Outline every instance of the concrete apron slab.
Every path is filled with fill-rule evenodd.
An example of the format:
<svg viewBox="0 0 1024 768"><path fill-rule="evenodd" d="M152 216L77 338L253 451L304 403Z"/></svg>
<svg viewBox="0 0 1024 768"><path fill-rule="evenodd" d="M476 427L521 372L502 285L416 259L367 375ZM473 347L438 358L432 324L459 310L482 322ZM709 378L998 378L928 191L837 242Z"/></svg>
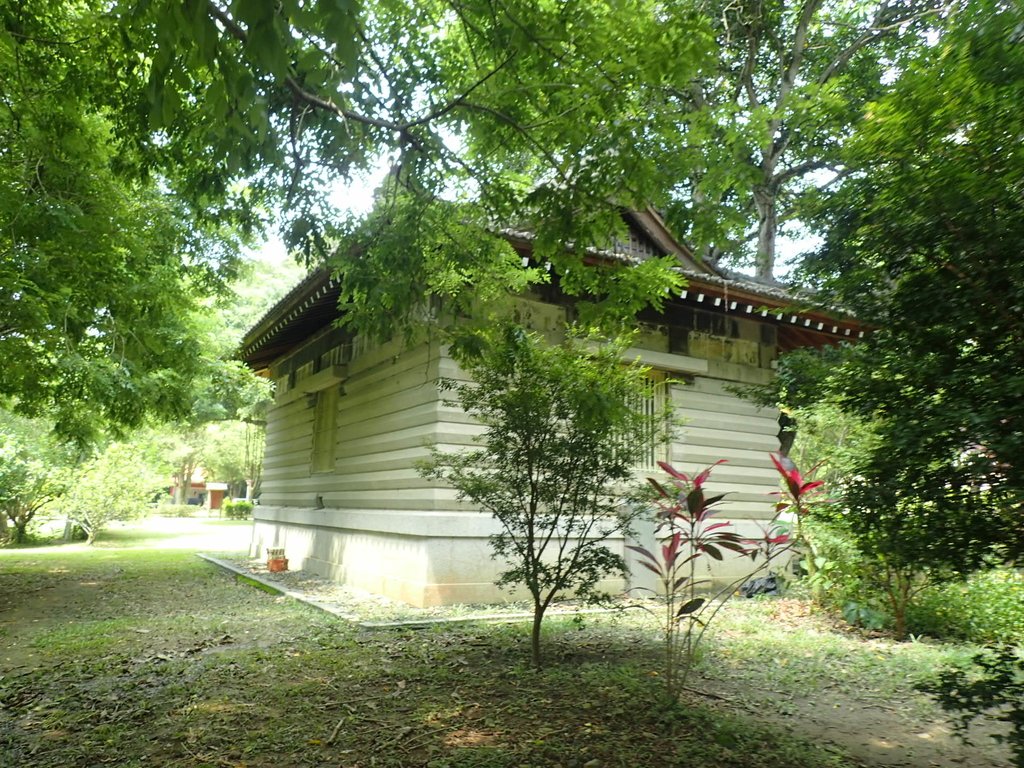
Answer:
<svg viewBox="0 0 1024 768"><path fill-rule="evenodd" d="M329 603L312 599L300 591L289 589L272 580L268 579L216 557L201 553L196 553L199 558L235 574L245 580L257 583L271 592L293 599L337 617L351 621L355 621L357 617Z"/></svg>
<svg viewBox="0 0 1024 768"><path fill-rule="evenodd" d="M355 615L327 602L312 599L300 591L289 589L272 580L263 577L222 559L202 553L197 553L197 557L232 573L244 579L258 584L270 591L290 598L355 624L361 628L373 630L404 628L428 628L434 626L466 624L479 622L496 623L512 623L533 620L533 612L514 612L447 617L387 621L362 621ZM549 616L571 617L577 615L591 615L615 613L617 609L594 608L560 612L548 612Z"/></svg>

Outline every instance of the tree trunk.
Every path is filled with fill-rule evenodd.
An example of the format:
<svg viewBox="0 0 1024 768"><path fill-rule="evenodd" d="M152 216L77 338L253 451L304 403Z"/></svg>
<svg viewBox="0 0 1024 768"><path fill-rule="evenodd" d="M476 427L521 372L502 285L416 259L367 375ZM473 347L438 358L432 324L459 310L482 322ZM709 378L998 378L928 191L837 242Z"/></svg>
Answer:
<svg viewBox="0 0 1024 768"><path fill-rule="evenodd" d="M906 640L907 636L906 622L905 607L901 607L895 617L895 634L897 639L901 641Z"/></svg>
<svg viewBox="0 0 1024 768"><path fill-rule="evenodd" d="M893 615L894 625L894 632L898 640L903 641L907 636L906 617L910 599L913 574L907 574L894 567L887 566L886 586Z"/></svg>
<svg viewBox="0 0 1024 768"><path fill-rule="evenodd" d="M784 456L789 456L794 444L797 434L797 421L787 414L780 411L778 419L779 428L778 437L780 446L778 451Z"/></svg>
<svg viewBox="0 0 1024 768"><path fill-rule="evenodd" d="M13 522L13 529L10 535L10 542L17 545L25 543L27 539L27 530L28 520L21 520L15 519Z"/></svg>
<svg viewBox="0 0 1024 768"><path fill-rule="evenodd" d="M756 186L753 192L755 206L758 213L758 230L757 251L755 265L756 277L766 279L773 279L776 254L776 239L778 226L777 205L777 194L767 186Z"/></svg>
<svg viewBox="0 0 1024 768"><path fill-rule="evenodd" d="M245 455L244 459L247 477L245 497L249 502L254 498L260 481L265 450L265 427L254 423L246 423L245 434Z"/></svg>
<svg viewBox="0 0 1024 768"><path fill-rule="evenodd" d="M906 574L901 584L900 599L900 609L896 618L897 637L902 641L908 637L907 623L906 622L907 612L913 595L914 579L914 573Z"/></svg>
<svg viewBox="0 0 1024 768"><path fill-rule="evenodd" d="M176 481L174 499L174 503L178 505L186 505L191 494L192 484L192 476L195 470L195 464L185 464L180 466L176 477Z"/></svg>
<svg viewBox="0 0 1024 768"><path fill-rule="evenodd" d="M545 607L539 603L535 603L534 614L531 635L531 651L532 663L535 669L541 669L542 665L542 660L540 646L540 636Z"/></svg>

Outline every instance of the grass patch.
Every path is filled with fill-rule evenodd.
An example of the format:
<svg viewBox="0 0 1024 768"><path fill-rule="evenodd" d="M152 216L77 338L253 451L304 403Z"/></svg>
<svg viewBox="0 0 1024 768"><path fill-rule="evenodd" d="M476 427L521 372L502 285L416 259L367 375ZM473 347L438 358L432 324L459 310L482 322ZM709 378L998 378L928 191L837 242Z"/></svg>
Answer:
<svg viewBox="0 0 1024 768"><path fill-rule="evenodd" d="M108 653L124 646L130 632L136 623L134 619L119 618L115 619L72 622L54 629L41 631L31 640L31 646L57 658L73 655L85 655L89 656Z"/></svg>
<svg viewBox="0 0 1024 768"><path fill-rule="evenodd" d="M791 707L796 721L799 701L817 702L822 691L861 695L867 687L886 704L896 699L906 711L928 704L906 681L958 651L952 646L896 644L841 632L786 601L749 601L726 607L709 642L693 685L722 699L691 694L676 707L661 704L660 651L654 624L639 611L550 620L545 628L546 669L530 669L528 624L483 624L371 631L258 589L182 550L64 549L0 554L0 595L5 648L0 650L0 764L74 768L97 765L193 767L352 766L458 768L603 768L659 765L710 768L846 768L866 762L831 747L813 743L758 715L770 702L774 712Z"/></svg>
<svg viewBox="0 0 1024 768"><path fill-rule="evenodd" d="M825 690L835 694L855 695L860 701L901 702L900 709L927 718L941 718L940 709L929 699L915 694L915 685L932 676L941 665L965 661L975 650L973 646L927 642L900 643L886 637L867 637L838 624L827 615L812 612L807 604L799 601L769 599L732 603L721 614L702 660L702 673L714 679L729 679L733 688L744 682L751 685L766 686L780 702L781 711L798 711L799 707L786 702L801 702Z"/></svg>
<svg viewBox="0 0 1024 768"><path fill-rule="evenodd" d="M254 588L270 594L276 595L281 594L281 590L268 585L260 581L245 576L240 574L235 574L235 580L240 583Z"/></svg>

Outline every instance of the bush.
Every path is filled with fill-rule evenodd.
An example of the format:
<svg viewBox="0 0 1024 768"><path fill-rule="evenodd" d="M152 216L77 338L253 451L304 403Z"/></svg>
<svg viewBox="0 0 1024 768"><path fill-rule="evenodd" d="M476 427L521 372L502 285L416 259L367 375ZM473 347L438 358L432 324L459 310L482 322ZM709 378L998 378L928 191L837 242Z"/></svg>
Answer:
<svg viewBox="0 0 1024 768"><path fill-rule="evenodd" d="M871 577L865 556L859 552L854 543L841 528L820 520L808 520L802 524L804 536L813 544L813 554L805 553L804 557L815 557L816 561L812 576L808 564L801 562L798 566L808 582L815 599L824 607L841 614L848 623L871 629L880 629L879 623L889 623L884 608L884 597L871 585Z"/></svg>
<svg viewBox="0 0 1024 768"><path fill-rule="evenodd" d="M222 509L225 515L230 519L239 520L246 519L250 517L254 508L254 502L243 500L225 500L222 505Z"/></svg>
<svg viewBox="0 0 1024 768"><path fill-rule="evenodd" d="M814 573L809 575L807 564L802 563L798 566L802 572L816 602L837 615L852 626L875 631L894 628L895 624L891 603L881 576L885 569L877 557L861 552L853 539L842 527L823 520L810 520L803 524L804 535L813 545L813 554L804 554L816 558Z"/></svg>
<svg viewBox="0 0 1024 768"><path fill-rule="evenodd" d="M908 613L908 626L913 633L980 643L1016 642L1024 636L1024 574L1007 567L999 567L974 573L962 581L935 586L923 592Z"/></svg>
<svg viewBox="0 0 1024 768"><path fill-rule="evenodd" d="M159 504L155 510L155 514L165 517L184 517L186 518L193 517L201 507L193 505L169 504Z"/></svg>
<svg viewBox="0 0 1024 768"><path fill-rule="evenodd" d="M79 463L75 468L67 491L59 500L59 507L67 518L83 529L87 535L87 543L92 544L98 534L112 522L136 519L144 515L147 510L147 502L159 487L162 478L153 468L139 462L137 445L115 442L106 445L97 453Z"/></svg>
<svg viewBox="0 0 1024 768"><path fill-rule="evenodd" d="M1024 574L1008 567L1002 566L975 572L963 579L932 584L917 592L907 606L907 631L913 634L978 643L1015 642L1024 635ZM842 615L848 623L870 629L882 629L893 625L892 613L870 557L861 553L841 528L814 520L808 531L819 557L819 571L816 576L822 586L821 601L824 606Z"/></svg>

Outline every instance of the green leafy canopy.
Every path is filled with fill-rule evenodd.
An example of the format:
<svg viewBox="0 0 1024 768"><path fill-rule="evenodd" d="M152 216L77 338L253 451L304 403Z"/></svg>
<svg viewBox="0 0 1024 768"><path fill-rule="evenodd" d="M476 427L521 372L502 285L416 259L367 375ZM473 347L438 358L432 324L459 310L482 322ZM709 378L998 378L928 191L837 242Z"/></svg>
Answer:
<svg viewBox="0 0 1024 768"><path fill-rule="evenodd" d="M477 336L479 344L458 347L478 351L460 356L460 364L472 381L451 381L445 386L456 395L458 405L479 423L483 431L473 440L478 446L436 446L422 473L452 485L462 499L495 517L501 530L490 538L493 555L506 565L497 582L500 586L524 585L534 604L533 652L535 665L540 664L539 629L546 608L559 596L593 597L602 578L625 569L623 558L608 547L609 539L626 531L639 508L622 503L637 465L652 441L666 441L667 413L646 414L635 406L649 391L643 366L621 364L626 342L590 346L585 339L572 338L555 345L515 325L507 324Z"/></svg>
<svg viewBox="0 0 1024 768"><path fill-rule="evenodd" d="M135 426L146 414L175 415L191 408L191 384L217 364L197 343L196 314L199 298L220 288L233 271L238 238L233 229L211 221L198 223L195 209L168 192L174 176L149 174L157 170L138 148L138 136L126 130L126 119L141 102L123 68L131 56L100 3L65 4L42 0L5 7L0 13L0 79L3 83L0 116L0 333L0 393L14 397L17 409L29 414L49 414L60 434L85 442L97 436L104 424Z"/></svg>
<svg viewBox="0 0 1024 768"><path fill-rule="evenodd" d="M808 263L806 274L824 293L880 327L828 379L843 407L875 423L876 443L856 469L855 499L860 529L880 547L910 563L943 563L959 569L976 566L987 553L1011 559L1024 555L1024 288L1024 265L1018 250L1024 239L1024 114L1012 106L1024 100L1024 59L1020 31L1024 18L1018 7L979 0L950 15L936 44L894 84L894 94L872 105L866 121L844 150L871 172L849 179L821 209L817 221L827 238L824 249Z"/></svg>

